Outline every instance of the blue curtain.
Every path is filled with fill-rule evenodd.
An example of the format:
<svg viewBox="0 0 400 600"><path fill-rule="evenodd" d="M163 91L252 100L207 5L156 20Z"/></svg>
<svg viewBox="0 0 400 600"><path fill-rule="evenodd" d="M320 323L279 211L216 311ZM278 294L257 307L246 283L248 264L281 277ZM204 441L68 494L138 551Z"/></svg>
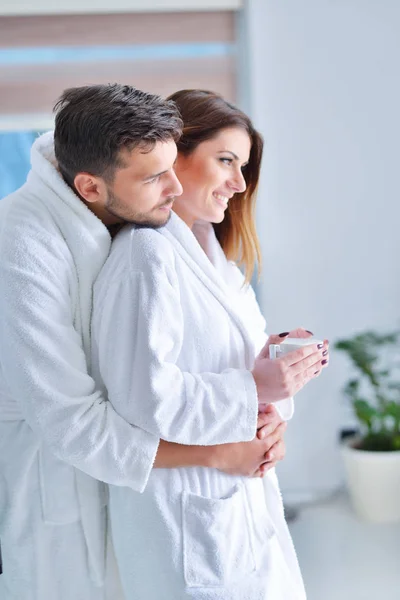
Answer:
<svg viewBox="0 0 400 600"><path fill-rule="evenodd" d="M0 198L2 198L19 188L25 182L30 166L30 149L34 140L37 136L37 132L33 131L25 131L23 132L6 132L0 133Z"/></svg>

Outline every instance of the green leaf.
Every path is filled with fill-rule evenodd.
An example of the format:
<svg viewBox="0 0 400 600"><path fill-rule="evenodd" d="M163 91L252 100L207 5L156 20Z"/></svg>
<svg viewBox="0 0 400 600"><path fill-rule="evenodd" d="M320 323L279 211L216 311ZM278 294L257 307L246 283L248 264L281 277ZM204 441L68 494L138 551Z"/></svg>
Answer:
<svg viewBox="0 0 400 600"><path fill-rule="evenodd" d="M369 429L372 427L372 420L379 415L378 411L373 407L365 400L360 399L355 401L353 405L356 413L356 415L359 420L367 425Z"/></svg>
<svg viewBox="0 0 400 600"><path fill-rule="evenodd" d="M393 417L396 421L396 422L400 422L400 405L393 401L389 402L388 402L384 409L384 415Z"/></svg>
<svg viewBox="0 0 400 600"><path fill-rule="evenodd" d="M359 377L352 377L344 387L343 391L352 403L357 419L368 431L364 437L365 449L374 450L393 450L398 442L397 438L400 434L400 381L391 381L393 363L392 358L392 353L382 353L383 349L396 345L400 349L400 331L396 331L386 334L382 334L369 330L346 339L340 339L334 344L334 348L346 354ZM386 358L387 364L382 363Z"/></svg>
<svg viewBox="0 0 400 600"><path fill-rule="evenodd" d="M390 371L388 370L382 370L378 372L379 375L384 378L389 377L390 373Z"/></svg>
<svg viewBox="0 0 400 600"><path fill-rule="evenodd" d="M345 387L343 391L350 399L355 400L357 396L360 383L360 381L356 379L353 379L348 382Z"/></svg>

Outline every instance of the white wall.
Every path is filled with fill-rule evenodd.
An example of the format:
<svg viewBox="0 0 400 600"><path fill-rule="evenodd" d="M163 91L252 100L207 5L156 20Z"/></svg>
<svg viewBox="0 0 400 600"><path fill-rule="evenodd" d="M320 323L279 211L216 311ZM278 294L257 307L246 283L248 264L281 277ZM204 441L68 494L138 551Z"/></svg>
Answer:
<svg viewBox="0 0 400 600"><path fill-rule="evenodd" d="M400 167L400 1L389 0L248 0L247 11L252 105L252 114L266 141L264 170L259 198L258 221L265 263L261 292L263 306L271 331L279 332L301 324L330 340L367 328L393 328L400 323L400 276L398 263L400 256ZM341 482L342 472L336 440L338 427L350 419L346 404L341 398L340 387L348 374L345 359L332 353L330 368L297 397L296 415L287 433L288 455L279 472L284 490L332 488Z"/></svg>

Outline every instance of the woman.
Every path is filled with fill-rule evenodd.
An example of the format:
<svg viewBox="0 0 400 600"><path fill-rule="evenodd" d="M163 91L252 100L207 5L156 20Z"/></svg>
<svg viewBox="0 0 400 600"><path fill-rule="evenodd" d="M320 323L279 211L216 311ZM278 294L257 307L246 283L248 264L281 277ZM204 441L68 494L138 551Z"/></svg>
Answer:
<svg viewBox="0 0 400 600"><path fill-rule="evenodd" d="M230 369L236 371L238 379L237 397L231 397L227 411L247 393L254 397L256 355L265 342L264 323L249 283L255 260L260 258L253 214L262 153L262 140L245 115L212 92L181 91L172 96L182 114L184 129L178 148L176 172L183 185L183 194L174 200L174 212L166 226L152 229L144 227L125 228L117 237L107 264L95 287L93 330L95 345L104 347L95 361L114 407L128 420L166 440L176 441L178 435L182 443L207 443L207 425L213 410L213 398L207 383ZM301 576L283 514L282 503L274 473L266 475L266 500L261 480L224 474L214 468L154 469L143 494L110 486L110 509L114 544L127 600L191 599L202 600L303 600L305 596ZM326 361L326 349L313 347L307 356L303 349L281 363L298 374L298 390L310 376L319 373ZM292 401L275 391L275 379L271 376L269 395L286 417L291 417ZM195 399L204 403L204 420L193 422L190 408ZM176 397L177 411L171 411L164 396ZM245 277L233 261L243 262ZM274 360L270 371L280 368Z"/></svg>

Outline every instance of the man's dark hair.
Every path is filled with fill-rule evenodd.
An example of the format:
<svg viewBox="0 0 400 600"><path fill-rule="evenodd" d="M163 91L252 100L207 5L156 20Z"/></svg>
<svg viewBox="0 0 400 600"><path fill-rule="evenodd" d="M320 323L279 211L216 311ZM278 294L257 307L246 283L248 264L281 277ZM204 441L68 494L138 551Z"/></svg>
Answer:
<svg viewBox="0 0 400 600"><path fill-rule="evenodd" d="M116 169L124 166L120 156L120 151L125 149L130 151L139 146L145 151L150 151L156 142L172 140L177 141L181 135L182 121L174 102L165 100L158 96L144 92L127 85L109 84L71 88L64 91L54 108L56 114L54 136L55 154L61 174L67 183L72 187L76 174L80 172L87 172L112 182Z"/></svg>

